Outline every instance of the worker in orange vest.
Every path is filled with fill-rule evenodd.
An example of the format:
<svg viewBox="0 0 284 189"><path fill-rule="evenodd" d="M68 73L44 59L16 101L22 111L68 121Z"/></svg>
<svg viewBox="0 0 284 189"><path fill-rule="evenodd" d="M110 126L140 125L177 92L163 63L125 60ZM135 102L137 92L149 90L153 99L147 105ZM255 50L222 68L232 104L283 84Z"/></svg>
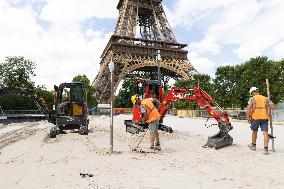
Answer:
<svg viewBox="0 0 284 189"><path fill-rule="evenodd" d="M161 116L157 109L154 105L152 101L148 98L141 100L141 109L142 113L146 116L146 121L149 125L150 137L150 145L151 143L150 149L159 150L161 150L159 136L158 129L159 121ZM156 141L156 143L154 142ZM155 143L155 146L154 144Z"/></svg>
<svg viewBox="0 0 284 189"><path fill-rule="evenodd" d="M267 97L260 95L259 90L259 89L255 87L251 87L250 92L251 97L248 102L247 111L247 117L248 121L251 125L250 127L252 131L252 142L249 146L250 149L255 151L256 149L256 144L258 128L260 127L262 132L263 132L264 138L264 154L267 155L269 154L268 151L269 136L268 133L268 122L270 118L269 114L269 110L268 108L274 109L277 107L270 101L269 101Z"/></svg>

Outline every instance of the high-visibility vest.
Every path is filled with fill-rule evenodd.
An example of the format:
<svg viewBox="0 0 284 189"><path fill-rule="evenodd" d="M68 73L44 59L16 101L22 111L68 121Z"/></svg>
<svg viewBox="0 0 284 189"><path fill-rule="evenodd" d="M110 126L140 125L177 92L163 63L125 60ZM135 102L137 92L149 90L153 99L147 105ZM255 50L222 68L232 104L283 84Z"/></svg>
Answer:
<svg viewBox="0 0 284 189"><path fill-rule="evenodd" d="M141 105L145 107L147 115L148 115L147 118L146 122L149 123L150 123L156 120L159 120L161 116L156 108L150 99L146 98L147 99L143 99L141 102Z"/></svg>
<svg viewBox="0 0 284 189"><path fill-rule="evenodd" d="M251 118L254 120L269 120L268 106L269 102L267 97L260 95L256 95L251 98L252 103L251 106L252 113L251 111Z"/></svg>

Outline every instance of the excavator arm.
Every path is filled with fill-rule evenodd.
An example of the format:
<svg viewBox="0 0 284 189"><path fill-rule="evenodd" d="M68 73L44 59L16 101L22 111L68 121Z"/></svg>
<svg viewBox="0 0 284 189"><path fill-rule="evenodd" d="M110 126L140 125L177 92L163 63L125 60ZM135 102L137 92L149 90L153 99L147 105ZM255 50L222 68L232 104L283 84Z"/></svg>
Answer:
<svg viewBox="0 0 284 189"><path fill-rule="evenodd" d="M210 95L208 95L205 91L198 87L192 88L180 88L174 87L168 92L164 98L162 98L163 94L162 85L161 87L160 83L154 80L147 80L144 82L139 79L136 83L137 89L137 94L145 96L144 98L148 98L152 96L149 91L151 83L152 92L156 92L156 96L160 101L159 112L161 116L159 125L158 126L159 130L165 131L170 133L174 132L172 128L163 124L163 119L170 108L171 104L179 100L184 100L195 101L199 104L200 108L206 110L212 118L213 117L218 123L219 131L216 135L209 137L207 142L203 147L211 147L216 149L233 144L233 138L227 133L233 128L229 120L227 112L222 109ZM133 134L137 134L144 131L149 127L145 120L141 111L139 103L136 102L133 107L133 115L132 120L125 120L126 131ZM220 111L220 113L216 112L211 105L218 108ZM140 93L139 88L142 88L142 93ZM159 88L158 95L157 92L157 85Z"/></svg>
<svg viewBox="0 0 284 189"><path fill-rule="evenodd" d="M5 87L1 89L0 90L0 96L6 95L8 94L13 95L22 96L26 97L31 98L33 99L36 105L43 115L50 116L50 111L46 102L42 96L37 92L33 90L27 89L16 88L10 87Z"/></svg>
<svg viewBox="0 0 284 189"><path fill-rule="evenodd" d="M185 100L196 101L199 105L201 109L205 109L209 114L212 117L218 122L218 126L219 126L221 130L223 130L227 132L233 129L230 122L228 116L227 112L222 110L220 106L218 105L214 99L203 90L200 88L195 87L194 89L186 88L173 88L168 92L163 101L161 104L159 111L162 119L164 118L172 103L178 100ZM214 110L210 104L210 103L215 105L221 112L219 115L215 110Z"/></svg>
<svg viewBox="0 0 284 189"><path fill-rule="evenodd" d="M195 87L194 89L186 88L172 88L165 97L162 103L161 104L159 111L161 115L161 119L163 119L164 118L172 103L178 100L185 100L196 101L199 105L201 109L205 109L209 114L212 117L218 122L219 131L216 135L209 137L207 143L203 146L206 147L212 147L216 149L221 148L225 146L231 145L233 143L233 139L228 133L229 131L233 129L233 128L229 120L227 112L223 110L222 109L211 96L206 93L205 91L200 88ZM217 107L220 111L219 115L212 107L210 104L212 104Z"/></svg>

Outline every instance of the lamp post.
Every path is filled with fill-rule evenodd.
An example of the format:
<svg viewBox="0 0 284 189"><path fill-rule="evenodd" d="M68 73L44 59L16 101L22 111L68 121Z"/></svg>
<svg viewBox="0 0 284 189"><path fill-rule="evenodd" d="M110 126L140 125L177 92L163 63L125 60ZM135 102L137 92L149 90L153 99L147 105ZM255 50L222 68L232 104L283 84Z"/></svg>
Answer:
<svg viewBox="0 0 284 189"><path fill-rule="evenodd" d="M114 63L111 58L111 62L109 64L109 68L111 75L111 113L110 128L110 151L112 154L113 150L113 91L114 85L113 87L114 83L113 79L114 67Z"/></svg>
<svg viewBox="0 0 284 189"><path fill-rule="evenodd" d="M158 69L158 83L161 84L161 80L160 69L160 65L161 57L160 50L157 50L157 54L156 58Z"/></svg>

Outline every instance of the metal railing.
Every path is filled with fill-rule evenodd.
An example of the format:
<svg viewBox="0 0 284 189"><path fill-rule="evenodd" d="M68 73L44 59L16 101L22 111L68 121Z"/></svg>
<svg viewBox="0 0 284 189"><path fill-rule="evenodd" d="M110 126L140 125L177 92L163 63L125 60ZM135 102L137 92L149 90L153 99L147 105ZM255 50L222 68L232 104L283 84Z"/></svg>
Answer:
<svg viewBox="0 0 284 189"><path fill-rule="evenodd" d="M42 114L40 110L4 110L3 112L8 115L13 114Z"/></svg>
<svg viewBox="0 0 284 189"><path fill-rule="evenodd" d="M8 119L7 118L7 117L4 113L0 105L0 120Z"/></svg>
<svg viewBox="0 0 284 189"><path fill-rule="evenodd" d="M197 117L208 117L210 116L208 112L205 110L177 110L176 115L179 116ZM245 120L247 119L246 114L246 110L226 110L229 116L230 117L234 119ZM281 122L284 121L284 109L279 109L281 110L273 110L272 113L272 117L273 121L277 122ZM221 112L218 110L215 111L219 114ZM173 114L173 111L172 112Z"/></svg>
<svg viewBox="0 0 284 189"><path fill-rule="evenodd" d="M272 111L272 115L273 121L277 121L281 122L284 121L284 109L280 109L282 110L274 110Z"/></svg>
<svg viewBox="0 0 284 189"><path fill-rule="evenodd" d="M3 111L4 113L7 117L8 118L43 118L47 117L43 114L42 114L40 110L5 110Z"/></svg>

